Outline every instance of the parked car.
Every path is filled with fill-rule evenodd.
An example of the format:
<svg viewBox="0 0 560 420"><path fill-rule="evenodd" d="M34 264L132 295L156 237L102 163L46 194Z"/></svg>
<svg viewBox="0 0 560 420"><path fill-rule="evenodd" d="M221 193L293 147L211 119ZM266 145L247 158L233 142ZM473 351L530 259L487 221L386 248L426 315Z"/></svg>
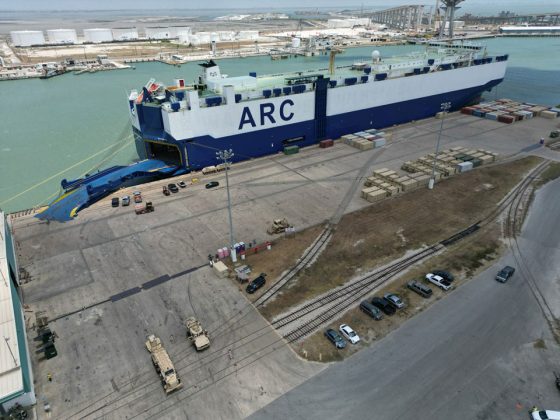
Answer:
<svg viewBox="0 0 560 420"><path fill-rule="evenodd" d="M170 194L170 192L167 186L163 185L165 186L162 187L163 193L165 196L169 196Z"/></svg>
<svg viewBox="0 0 560 420"><path fill-rule="evenodd" d="M133 194L133 198L135 203L141 203L142 201L142 196L140 191L134 191Z"/></svg>
<svg viewBox="0 0 560 420"><path fill-rule="evenodd" d="M510 266L506 266L497 274L495 279L500 282L504 283L511 277L512 277L515 272L515 268L514 268Z"/></svg>
<svg viewBox="0 0 560 420"><path fill-rule="evenodd" d="M383 315L379 308L376 307L366 300L365 300L360 303L360 310L361 310L376 320L381 320L383 317Z"/></svg>
<svg viewBox="0 0 560 420"><path fill-rule="evenodd" d="M384 295L384 299L385 299L393 306L397 309L401 309L405 307L405 305L401 298L397 295L393 293L388 293Z"/></svg>
<svg viewBox="0 0 560 420"><path fill-rule="evenodd" d="M341 324L339 328L339 329L342 334L347 340L353 344L359 343L360 339L358 335L351 327L346 324Z"/></svg>
<svg viewBox="0 0 560 420"><path fill-rule="evenodd" d="M450 272L442 270L434 270L436 271L432 271L432 273L441 277L448 281L450 283L454 281L454 277Z"/></svg>
<svg viewBox="0 0 560 420"><path fill-rule="evenodd" d="M171 183L169 185L168 183L168 188L172 193L176 193L180 190L179 189L176 184L172 183Z"/></svg>
<svg viewBox="0 0 560 420"><path fill-rule="evenodd" d="M265 273L261 273L261 274L247 285L246 290L247 293L252 294L264 285L266 281L265 279L266 275Z"/></svg>
<svg viewBox="0 0 560 420"><path fill-rule="evenodd" d="M544 410L539 410L535 407L531 412L532 419L535 420L544 420L548 419L551 420L555 420L560 419L560 411Z"/></svg>
<svg viewBox="0 0 560 420"><path fill-rule="evenodd" d="M114 197L113 199L112 197L111 203L112 207L119 207L119 199L118 197Z"/></svg>
<svg viewBox="0 0 560 420"><path fill-rule="evenodd" d="M447 291L452 289L451 283L446 280L442 277L434 274L433 273L429 273L425 275L426 280L427 280L443 290Z"/></svg>
<svg viewBox="0 0 560 420"><path fill-rule="evenodd" d="M423 297L428 298L432 296L432 290L428 286L421 283L417 281L414 280L407 283L407 287L411 290L417 293Z"/></svg>
<svg viewBox="0 0 560 420"><path fill-rule="evenodd" d="M206 189L209 189L219 186L219 182L215 181L214 181L207 183L205 186Z"/></svg>
<svg viewBox="0 0 560 420"><path fill-rule="evenodd" d="M130 204L130 198L127 194L126 196L123 196L121 200L122 204L122 206L129 206Z"/></svg>
<svg viewBox="0 0 560 420"><path fill-rule="evenodd" d="M186 188L187 186L187 185L184 181L180 181L176 184L181 188Z"/></svg>
<svg viewBox="0 0 560 420"><path fill-rule="evenodd" d="M342 349L346 347L346 341L333 329L327 329L324 334L338 349Z"/></svg>
<svg viewBox="0 0 560 420"><path fill-rule="evenodd" d="M376 297L374 297L371 302L372 304L378 308L387 315L391 315L395 314L396 310L393 306L390 305L388 301L382 298Z"/></svg>

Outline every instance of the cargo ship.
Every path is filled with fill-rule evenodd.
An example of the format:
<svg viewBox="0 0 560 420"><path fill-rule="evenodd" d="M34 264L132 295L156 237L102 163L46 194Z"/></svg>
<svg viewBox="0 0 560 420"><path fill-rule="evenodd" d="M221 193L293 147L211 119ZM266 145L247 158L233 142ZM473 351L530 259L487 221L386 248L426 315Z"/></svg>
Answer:
<svg viewBox="0 0 560 420"><path fill-rule="evenodd" d="M187 85L183 79L177 79L173 85L167 86L152 79L140 90L131 91L129 98L129 108L138 156L144 159L158 159L188 170L198 170L216 163L217 150L233 149L235 161L273 154L291 146L306 147L325 139L336 139L342 135L371 128L377 129L434 116L444 102L450 102L452 111L478 101L484 91L489 91L503 80L509 55L489 55L484 46L473 44L429 43L424 50L403 56L383 58L376 50L368 61L348 66L334 67L333 53L328 69L268 75L249 74L233 77L222 75L218 64L211 60L200 64L202 73L194 83Z"/></svg>
<svg viewBox="0 0 560 420"><path fill-rule="evenodd" d="M218 151L232 149L234 162L312 145L327 139L336 139L345 134L371 129L379 129L433 116L440 111L442 103L450 102L452 111L477 102L484 91L489 91L503 80L509 55L490 56L482 45L468 44L428 43L424 50L400 57L383 57L376 51L365 61L348 66L334 67L335 51L332 51L328 69L268 75L249 74L233 77L222 75L218 64L211 60L201 64L201 74L193 84L186 84L184 79L177 79L170 87L151 79L141 90L133 90L129 96L129 111L137 151L140 161L128 166L115 166L83 178L60 182L64 193L37 216L44 220L70 221L79 211L121 187L178 175L216 165Z"/></svg>

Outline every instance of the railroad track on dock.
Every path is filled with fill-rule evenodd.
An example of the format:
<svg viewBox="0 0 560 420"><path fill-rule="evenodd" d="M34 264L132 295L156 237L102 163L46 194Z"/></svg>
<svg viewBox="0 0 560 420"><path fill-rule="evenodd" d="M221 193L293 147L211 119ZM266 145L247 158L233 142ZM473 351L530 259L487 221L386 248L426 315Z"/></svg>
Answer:
<svg viewBox="0 0 560 420"><path fill-rule="evenodd" d="M352 283L321 296L299 308L272 321L271 324L277 329L282 329L292 324L298 324L281 334L289 342L295 342L309 335L333 319L339 316L357 302L388 281L417 263L436 254L446 247L455 243L493 222L502 214L507 211L506 230L510 224L514 225L513 231L515 231L515 219L511 212L516 215L525 195L535 179L548 167L549 161L544 161L532 170L498 204L486 217L457 233L445 239L410 256L395 262L372 273ZM303 323L295 322L306 317L311 318Z"/></svg>
<svg viewBox="0 0 560 420"><path fill-rule="evenodd" d="M326 246L332 237L333 233L331 226L327 226L321 233L293 267L288 270L278 281L258 298L253 304L257 307L262 306L273 297L290 281L294 278L304 269L313 263L315 259L322 251Z"/></svg>

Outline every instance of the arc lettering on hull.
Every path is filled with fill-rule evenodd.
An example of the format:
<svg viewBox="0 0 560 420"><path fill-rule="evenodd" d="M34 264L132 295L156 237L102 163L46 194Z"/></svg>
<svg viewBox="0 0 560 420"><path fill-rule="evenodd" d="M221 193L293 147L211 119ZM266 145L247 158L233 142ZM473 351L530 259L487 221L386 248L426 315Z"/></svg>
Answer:
<svg viewBox="0 0 560 420"><path fill-rule="evenodd" d="M291 109L294 105L294 103L290 98L281 103L277 113L274 103L261 103L259 106L259 118L256 120L260 122L260 126L263 127L269 123L268 125L276 123L276 119L277 117L286 122L291 120L295 114ZM242 111L241 119L239 125L238 130L242 130L247 123L252 127L257 127L256 121L249 106L245 106Z"/></svg>

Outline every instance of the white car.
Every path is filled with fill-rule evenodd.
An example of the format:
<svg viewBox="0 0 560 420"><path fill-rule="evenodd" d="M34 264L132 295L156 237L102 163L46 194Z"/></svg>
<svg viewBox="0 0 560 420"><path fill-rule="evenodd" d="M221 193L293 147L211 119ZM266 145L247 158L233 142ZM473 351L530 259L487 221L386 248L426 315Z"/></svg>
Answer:
<svg viewBox="0 0 560 420"><path fill-rule="evenodd" d="M433 273L429 273L425 276L426 280L427 280L437 286L443 290L447 291L452 289L452 286L450 282L446 280L442 277L434 274Z"/></svg>
<svg viewBox="0 0 560 420"><path fill-rule="evenodd" d="M531 411L532 419L537 420L543 420L547 419L554 420L560 419L560 411L545 410L541 410L539 411L536 407Z"/></svg>
<svg viewBox="0 0 560 420"><path fill-rule="evenodd" d="M341 324L343 325L340 325L339 329L343 336L347 338L352 344L357 344L360 340L360 339L356 332L350 327L346 324Z"/></svg>

